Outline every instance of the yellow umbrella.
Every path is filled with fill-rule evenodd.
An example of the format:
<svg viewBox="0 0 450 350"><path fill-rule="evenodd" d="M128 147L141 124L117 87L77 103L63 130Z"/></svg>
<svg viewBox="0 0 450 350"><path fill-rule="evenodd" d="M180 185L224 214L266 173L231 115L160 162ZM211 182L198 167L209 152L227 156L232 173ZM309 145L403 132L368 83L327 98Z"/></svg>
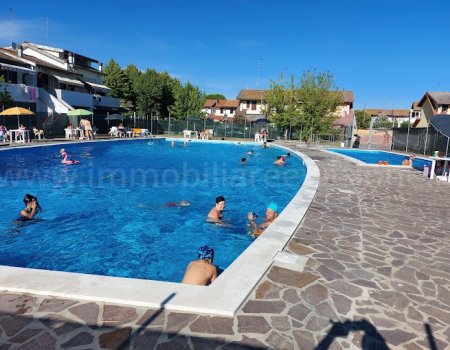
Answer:
<svg viewBox="0 0 450 350"><path fill-rule="evenodd" d="M17 116L18 126L19 128L19 116L22 115L34 115L34 112L31 111L27 109L20 107L12 107L0 112L0 115L8 116L12 116L16 115Z"/></svg>

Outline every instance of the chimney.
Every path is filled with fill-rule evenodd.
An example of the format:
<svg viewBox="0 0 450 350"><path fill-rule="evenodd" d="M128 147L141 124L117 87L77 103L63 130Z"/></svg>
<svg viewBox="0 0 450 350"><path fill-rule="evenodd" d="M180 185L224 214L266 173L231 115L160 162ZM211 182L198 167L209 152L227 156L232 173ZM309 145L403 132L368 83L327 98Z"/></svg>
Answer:
<svg viewBox="0 0 450 350"><path fill-rule="evenodd" d="M23 46L21 45L19 45L17 49L17 51L18 57L23 58Z"/></svg>

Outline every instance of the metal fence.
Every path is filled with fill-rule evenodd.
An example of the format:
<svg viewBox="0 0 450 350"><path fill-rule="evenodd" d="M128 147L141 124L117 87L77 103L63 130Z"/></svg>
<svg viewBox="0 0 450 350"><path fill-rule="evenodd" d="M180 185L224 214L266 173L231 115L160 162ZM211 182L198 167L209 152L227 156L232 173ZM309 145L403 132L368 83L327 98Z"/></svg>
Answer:
<svg viewBox="0 0 450 350"><path fill-rule="evenodd" d="M442 154L448 154L449 150L449 138L437 132L432 126L428 128L411 128L408 133L408 129L401 128L393 130L393 137L392 150L411 152L427 155L432 155L434 151L438 151Z"/></svg>

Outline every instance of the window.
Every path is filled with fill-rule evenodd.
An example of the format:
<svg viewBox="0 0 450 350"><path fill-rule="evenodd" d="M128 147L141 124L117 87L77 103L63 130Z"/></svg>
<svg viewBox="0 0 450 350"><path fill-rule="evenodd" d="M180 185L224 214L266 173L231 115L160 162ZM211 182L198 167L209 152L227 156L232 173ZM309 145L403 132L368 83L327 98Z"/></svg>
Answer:
<svg viewBox="0 0 450 350"><path fill-rule="evenodd" d="M448 105L442 105L442 113L447 113L448 111Z"/></svg>
<svg viewBox="0 0 450 350"><path fill-rule="evenodd" d="M250 107L250 101L246 101L246 108L249 109Z"/></svg>
<svg viewBox="0 0 450 350"><path fill-rule="evenodd" d="M251 110L256 110L256 101L251 101Z"/></svg>

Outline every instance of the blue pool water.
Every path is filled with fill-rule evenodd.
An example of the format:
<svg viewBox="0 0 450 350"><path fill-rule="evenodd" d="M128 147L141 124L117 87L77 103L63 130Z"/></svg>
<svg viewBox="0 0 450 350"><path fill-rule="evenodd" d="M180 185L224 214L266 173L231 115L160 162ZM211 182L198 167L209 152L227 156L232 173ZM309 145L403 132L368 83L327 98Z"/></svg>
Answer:
<svg viewBox="0 0 450 350"><path fill-rule="evenodd" d="M266 204L273 201L283 209L302 185L306 172L301 159L294 155L289 158L285 167L276 167L271 162L284 151L274 148L264 149L254 145L188 143L186 148L180 142L173 148L165 141L132 140L63 145L71 158L80 160L81 164L71 166L60 164L59 146L50 146L0 151L0 265L180 282L188 262L195 259L198 247L206 244L215 248L215 264L225 269L254 241L247 233L247 212L252 211L264 217ZM15 220L23 207L22 198L27 192L36 195L43 209L35 221L18 224ZM218 194L225 196L227 203L225 218L230 227L221 227L204 221ZM178 202L187 200L192 203L189 207L165 206L169 202ZM254 156L247 156L248 164L244 166L239 163L249 149L254 149Z"/></svg>
<svg viewBox="0 0 450 350"><path fill-rule="evenodd" d="M378 164L379 161L387 161L389 165L402 165L402 161L406 159L406 155L403 155L389 152L381 151L364 150L354 149L327 149L330 151L348 156L359 160L368 164ZM425 165L431 168L431 161L421 158L414 158L412 161L413 168L417 169L422 171Z"/></svg>

